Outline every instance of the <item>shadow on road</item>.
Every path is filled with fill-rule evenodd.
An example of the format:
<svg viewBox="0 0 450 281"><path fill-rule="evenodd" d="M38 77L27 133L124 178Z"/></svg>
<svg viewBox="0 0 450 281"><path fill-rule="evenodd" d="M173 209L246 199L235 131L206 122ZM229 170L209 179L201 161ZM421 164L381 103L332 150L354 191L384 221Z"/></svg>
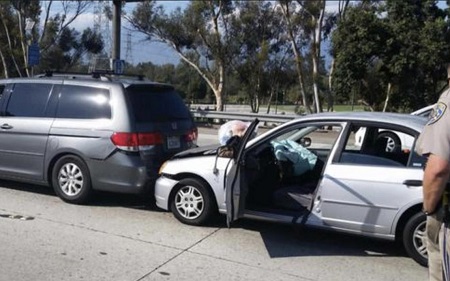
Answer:
<svg viewBox="0 0 450 281"><path fill-rule="evenodd" d="M154 202L154 200L150 193L141 195L109 193L107 192L95 192L95 193L92 199L87 205L92 206L117 207L121 207L148 210L159 211ZM0 187L5 188L26 192L34 193L47 196L52 196L57 197L54 191L51 187L26 183L16 182L12 181L0 180Z"/></svg>
<svg viewBox="0 0 450 281"><path fill-rule="evenodd" d="M378 256L383 257L405 257L407 256L401 244L396 242L370 238L322 230L290 225L285 225L245 220L238 223L233 227L240 227L245 229L259 232L266 247L267 251L271 258L279 258L309 256L349 256L374 257Z"/></svg>

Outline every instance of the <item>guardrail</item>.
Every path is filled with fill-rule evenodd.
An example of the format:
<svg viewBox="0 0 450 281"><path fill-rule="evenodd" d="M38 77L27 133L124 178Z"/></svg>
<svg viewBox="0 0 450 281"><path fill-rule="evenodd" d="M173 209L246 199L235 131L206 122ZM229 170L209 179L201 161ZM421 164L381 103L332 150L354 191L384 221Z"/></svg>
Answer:
<svg viewBox="0 0 450 281"><path fill-rule="evenodd" d="M262 122L283 123L299 117L302 115L290 114L265 114L253 113L233 112L213 111L198 109L194 110L191 110L192 115L196 118L217 119L228 120L232 120L236 119L244 121L251 121L257 118Z"/></svg>

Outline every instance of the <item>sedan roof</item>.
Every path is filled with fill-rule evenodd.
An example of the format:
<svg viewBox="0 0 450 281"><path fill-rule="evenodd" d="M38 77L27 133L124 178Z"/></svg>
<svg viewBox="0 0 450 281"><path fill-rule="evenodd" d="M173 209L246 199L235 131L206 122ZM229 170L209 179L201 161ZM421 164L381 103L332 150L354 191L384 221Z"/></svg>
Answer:
<svg viewBox="0 0 450 281"><path fill-rule="evenodd" d="M348 121L377 122L387 123L391 124L410 128L420 132L427 122L427 118L422 117L408 114L397 113L375 112L329 112L325 113L321 113L305 115L287 123L295 122L312 121Z"/></svg>

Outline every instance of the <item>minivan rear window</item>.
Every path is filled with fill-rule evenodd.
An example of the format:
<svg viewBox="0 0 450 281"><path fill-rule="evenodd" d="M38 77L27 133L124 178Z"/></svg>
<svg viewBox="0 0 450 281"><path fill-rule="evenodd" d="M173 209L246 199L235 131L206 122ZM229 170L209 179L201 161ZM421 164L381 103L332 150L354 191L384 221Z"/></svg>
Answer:
<svg viewBox="0 0 450 281"><path fill-rule="evenodd" d="M173 88L164 86L154 86L150 85L142 86L136 86L134 85L127 88L127 92L133 108L134 115L136 122L143 123L145 122L158 121L162 122L167 121L183 119L190 119L190 112L177 92Z"/></svg>

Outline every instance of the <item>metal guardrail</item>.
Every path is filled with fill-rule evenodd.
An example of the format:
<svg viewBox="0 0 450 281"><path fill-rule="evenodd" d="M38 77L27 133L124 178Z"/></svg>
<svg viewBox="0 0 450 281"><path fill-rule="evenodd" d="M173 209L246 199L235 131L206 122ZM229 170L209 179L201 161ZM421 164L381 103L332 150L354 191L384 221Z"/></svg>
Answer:
<svg viewBox="0 0 450 281"><path fill-rule="evenodd" d="M251 121L257 118L262 122L283 123L299 117L302 115L290 114L265 114L253 113L233 112L213 111L198 109L194 110L191 110L192 115L196 118L217 119L228 120L232 120L236 119L244 121Z"/></svg>

